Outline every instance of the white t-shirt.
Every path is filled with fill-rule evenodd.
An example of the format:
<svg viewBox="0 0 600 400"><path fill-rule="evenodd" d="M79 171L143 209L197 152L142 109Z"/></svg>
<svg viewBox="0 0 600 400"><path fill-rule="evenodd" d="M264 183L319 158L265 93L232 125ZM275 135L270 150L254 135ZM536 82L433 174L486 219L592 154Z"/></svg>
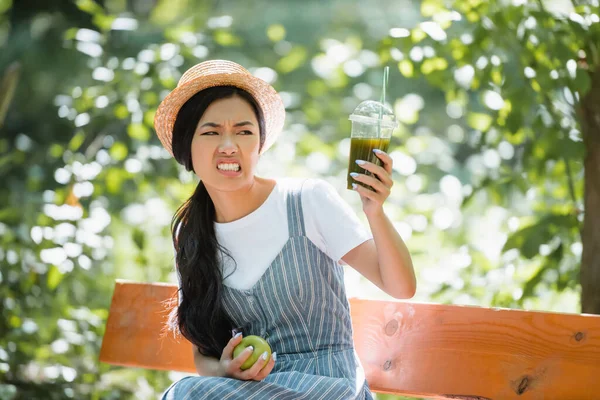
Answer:
<svg viewBox="0 0 600 400"><path fill-rule="evenodd" d="M276 185L264 203L250 214L238 220L227 223L215 223L215 230L218 242L225 247L236 263L228 257L221 257L225 285L240 290L247 290L253 287L283 248L289 237L287 214L287 185L302 186L302 178L282 178L276 180ZM355 247L372 238L371 233L365 228L351 208L328 182L318 179L306 179L302 187L301 197L306 235L315 245L332 259L343 265L342 257Z"/></svg>

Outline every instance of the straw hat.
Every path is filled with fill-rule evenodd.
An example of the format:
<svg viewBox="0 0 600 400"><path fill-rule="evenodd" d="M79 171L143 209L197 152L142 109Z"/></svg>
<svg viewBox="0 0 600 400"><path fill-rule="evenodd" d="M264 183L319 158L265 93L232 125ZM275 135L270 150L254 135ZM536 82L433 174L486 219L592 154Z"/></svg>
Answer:
<svg viewBox="0 0 600 400"><path fill-rule="evenodd" d="M217 86L234 86L249 92L257 102L263 113L265 121L265 139L261 152L265 152L276 140L283 127L285 116L285 110L282 99L272 86L263 80L254 76L239 64L225 60L213 60L200 63L187 70L180 79L176 88L164 98L158 108L154 120L154 127L159 138L164 147L172 155L172 142L173 128L180 108L194 95L204 89Z"/></svg>

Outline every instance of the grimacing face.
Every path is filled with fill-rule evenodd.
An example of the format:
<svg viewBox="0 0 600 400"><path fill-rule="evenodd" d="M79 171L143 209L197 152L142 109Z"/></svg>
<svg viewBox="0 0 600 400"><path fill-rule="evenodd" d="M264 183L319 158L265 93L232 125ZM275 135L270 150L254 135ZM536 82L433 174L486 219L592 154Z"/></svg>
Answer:
<svg viewBox="0 0 600 400"><path fill-rule="evenodd" d="M251 105L245 100L238 96L214 101L206 110L197 125L191 145L191 150L193 169L205 185L223 191L235 191L252 184L259 158L260 138L260 131L257 117Z"/></svg>

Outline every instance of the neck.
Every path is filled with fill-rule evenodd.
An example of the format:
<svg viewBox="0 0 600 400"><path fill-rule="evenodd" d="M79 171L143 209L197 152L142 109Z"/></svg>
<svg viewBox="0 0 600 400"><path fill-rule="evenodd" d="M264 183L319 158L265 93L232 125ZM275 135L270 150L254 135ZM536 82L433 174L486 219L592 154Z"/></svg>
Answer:
<svg viewBox="0 0 600 400"><path fill-rule="evenodd" d="M221 191L207 186L207 190L215 206L216 216L216 222L221 223L226 223L238 220L248 215L260 207L268 197L275 185L275 181L256 177L251 184L241 189L234 191Z"/></svg>

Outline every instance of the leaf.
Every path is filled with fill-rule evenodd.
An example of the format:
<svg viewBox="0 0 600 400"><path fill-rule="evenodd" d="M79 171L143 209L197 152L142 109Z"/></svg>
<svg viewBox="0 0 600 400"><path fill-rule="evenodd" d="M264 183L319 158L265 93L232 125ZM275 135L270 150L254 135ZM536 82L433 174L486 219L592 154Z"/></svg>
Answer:
<svg viewBox="0 0 600 400"><path fill-rule="evenodd" d="M64 153L64 149L61 145L54 143L48 148L48 152L49 156L53 158L57 158L61 157Z"/></svg>
<svg viewBox="0 0 600 400"><path fill-rule="evenodd" d="M313 125L319 124L323 117L322 109L318 107L315 105L309 105L311 106L306 106L303 111L304 111L306 119L308 124Z"/></svg>
<svg viewBox="0 0 600 400"><path fill-rule="evenodd" d="M575 288L579 283L579 267L577 264L571 263L570 268L565 272L560 274L557 282L556 283L556 288L560 293L567 288Z"/></svg>
<svg viewBox="0 0 600 400"><path fill-rule="evenodd" d="M64 276L55 265L52 265L49 269L47 276L47 286L50 290L54 290L60 283L63 280Z"/></svg>
<svg viewBox="0 0 600 400"><path fill-rule="evenodd" d="M519 249L523 256L530 259L538 255L540 245L547 243L557 234L558 229L571 226L574 218L572 215L551 214L544 217L534 224L523 228L510 235L505 244L502 251L504 252L513 248Z"/></svg>
<svg viewBox="0 0 600 400"><path fill-rule="evenodd" d="M423 0L421 3L421 14L425 17L432 17L446 10L444 6L444 2L441 0Z"/></svg>
<svg viewBox="0 0 600 400"><path fill-rule="evenodd" d="M21 219L23 215L21 214L21 210L15 207L9 207L0 210L0 221L1 221L9 225L17 224Z"/></svg>
<svg viewBox="0 0 600 400"><path fill-rule="evenodd" d="M144 266L148 264L148 258L142 253L138 253L140 254L136 255L135 260L137 264Z"/></svg>
<svg viewBox="0 0 600 400"><path fill-rule="evenodd" d="M214 32L214 39L216 43L224 47L239 46L242 44L242 40L231 32L223 29L219 29Z"/></svg>
<svg viewBox="0 0 600 400"><path fill-rule="evenodd" d="M177 21L177 24L174 23L174 20L184 14L187 5L187 1L162 0L153 1L155 5L151 13L150 19L160 25L166 25L170 23L174 25L183 25L181 21ZM195 8L196 6L195 12L201 15L204 10L198 8L203 6L196 2Z"/></svg>
<svg viewBox="0 0 600 400"><path fill-rule="evenodd" d="M285 39L286 33L285 27L283 25L279 24L272 24L274 25L270 25L267 29L267 37L273 42L278 42Z"/></svg>
<svg viewBox="0 0 600 400"><path fill-rule="evenodd" d="M468 125L475 129L479 130L483 132L487 131L490 128L493 121L492 117L490 115L481 113L470 113L467 117L467 121Z"/></svg>
<svg viewBox="0 0 600 400"><path fill-rule="evenodd" d="M310 96L315 97L315 98L325 94L328 90L328 88L326 84L321 80L311 80L313 81L308 82L306 86L307 86L307 92Z"/></svg>
<svg viewBox="0 0 600 400"><path fill-rule="evenodd" d="M287 55L279 60L276 65L276 69L282 73L282 74L286 74L291 72L303 65L307 58L307 52L305 48L301 46L295 46Z"/></svg>
<svg viewBox="0 0 600 400"><path fill-rule="evenodd" d="M156 113L155 110L149 110L151 111L147 111L144 113L144 117L143 119L144 123L148 126L153 126L153 124L154 118ZM153 103L147 102L149 103L147 104L155 104Z"/></svg>
<svg viewBox="0 0 600 400"><path fill-rule="evenodd" d="M328 155L331 155L331 149L323 142L319 136L312 133L307 133L302 136L302 140L298 144L298 154L303 155L308 155L314 152L321 152Z"/></svg>
<svg viewBox="0 0 600 400"><path fill-rule="evenodd" d="M401 61L400 61L398 65L399 70L402 75L408 78L412 77L414 74L414 69L413 65L411 61L406 59Z"/></svg>
<svg viewBox="0 0 600 400"><path fill-rule="evenodd" d="M93 23L102 31L109 31L111 28L115 19L116 19L114 16L110 16L103 14L100 13L95 15L92 19Z"/></svg>
<svg viewBox="0 0 600 400"><path fill-rule="evenodd" d="M132 237L134 242L138 248L138 249L143 250L145 246L145 232L139 228L135 228L132 233Z"/></svg>
<svg viewBox="0 0 600 400"><path fill-rule="evenodd" d="M522 126L523 126L524 116L522 111L519 107L515 107L512 112L509 113L506 119L506 127L512 134L517 133ZM510 135L513 136L513 140L515 139L514 135Z"/></svg>
<svg viewBox="0 0 600 400"><path fill-rule="evenodd" d="M22 320L19 316L15 315L11 315L8 322L12 326L10 327L16 328L20 327L22 324Z"/></svg>
<svg viewBox="0 0 600 400"><path fill-rule="evenodd" d="M478 193L482 190L489 186L493 183L492 179L488 177L486 177L478 187L473 189L471 193L463 199L461 208L462 207L463 208L469 205L469 204L475 196Z"/></svg>
<svg viewBox="0 0 600 400"><path fill-rule="evenodd" d="M472 23L478 22L480 20L480 16L479 13L472 11L470 13L469 11L466 15L467 20Z"/></svg>
<svg viewBox="0 0 600 400"><path fill-rule="evenodd" d="M117 161L120 161L126 158L128 153L128 149L126 145L121 142L117 142L111 147L109 152L112 158Z"/></svg>
<svg viewBox="0 0 600 400"><path fill-rule="evenodd" d="M421 66L421 72L426 75L428 75L435 71L439 70L441 71L445 70L448 66L448 64L446 60L437 56L436 58L428 59L423 62Z"/></svg>
<svg viewBox="0 0 600 400"><path fill-rule="evenodd" d="M525 299L532 296L537 285L541 282L544 275L548 270L554 269L558 269L559 264L563 257L563 244L561 243L552 253L547 256L545 261L540 267L536 273L524 284L523 293L518 303L522 305Z"/></svg>
<svg viewBox="0 0 600 400"><path fill-rule="evenodd" d="M414 44L418 43L425 39L427 35L423 29L419 27L415 28L411 31L411 39Z"/></svg>
<svg viewBox="0 0 600 400"><path fill-rule="evenodd" d="M330 88L344 88L348 83L348 77L345 73L341 68L337 68L337 69L333 71L333 73L326 82Z"/></svg>
<svg viewBox="0 0 600 400"><path fill-rule="evenodd" d="M584 69L578 68L576 72L576 76L573 80L573 86L576 91L579 92L580 98L583 98L589 91L591 87L591 78L588 72Z"/></svg>
<svg viewBox="0 0 600 400"><path fill-rule="evenodd" d="M516 145L520 145L527 140L528 136L528 133L521 127L516 131L511 131L510 135L506 136L506 140L511 144Z"/></svg>
<svg viewBox="0 0 600 400"><path fill-rule="evenodd" d="M79 149L79 148L83 143L85 139L86 136L85 136L84 132L81 131L79 132L73 136L68 145L68 147L71 151L75 151Z"/></svg>
<svg viewBox="0 0 600 400"><path fill-rule="evenodd" d="M0 0L0 14L2 14L7 11L12 7L13 0Z"/></svg>
<svg viewBox="0 0 600 400"><path fill-rule="evenodd" d="M129 136L134 139L146 142L150 139L150 132L148 128L143 124L139 123L134 123L136 124L130 124L128 127L127 131Z"/></svg>
<svg viewBox="0 0 600 400"><path fill-rule="evenodd" d="M124 178L122 170L117 169L113 168L107 172L106 179L106 187L109 193L115 194L119 192L121 188Z"/></svg>
<svg viewBox="0 0 600 400"><path fill-rule="evenodd" d="M124 104L119 104L115 106L114 111L115 116L119 119L124 119L128 117L129 113L129 112L127 108Z"/></svg>
<svg viewBox="0 0 600 400"><path fill-rule="evenodd" d="M579 161L584 159L585 153L585 146L583 141L579 141L573 140L569 137L561 139L556 139L551 143L555 148L557 156L556 158L563 157L570 160Z"/></svg>
<svg viewBox="0 0 600 400"><path fill-rule="evenodd" d="M77 0L76 2L76 6L81 10L89 14L95 15L93 14L103 13L103 8L94 1L92 0Z"/></svg>

